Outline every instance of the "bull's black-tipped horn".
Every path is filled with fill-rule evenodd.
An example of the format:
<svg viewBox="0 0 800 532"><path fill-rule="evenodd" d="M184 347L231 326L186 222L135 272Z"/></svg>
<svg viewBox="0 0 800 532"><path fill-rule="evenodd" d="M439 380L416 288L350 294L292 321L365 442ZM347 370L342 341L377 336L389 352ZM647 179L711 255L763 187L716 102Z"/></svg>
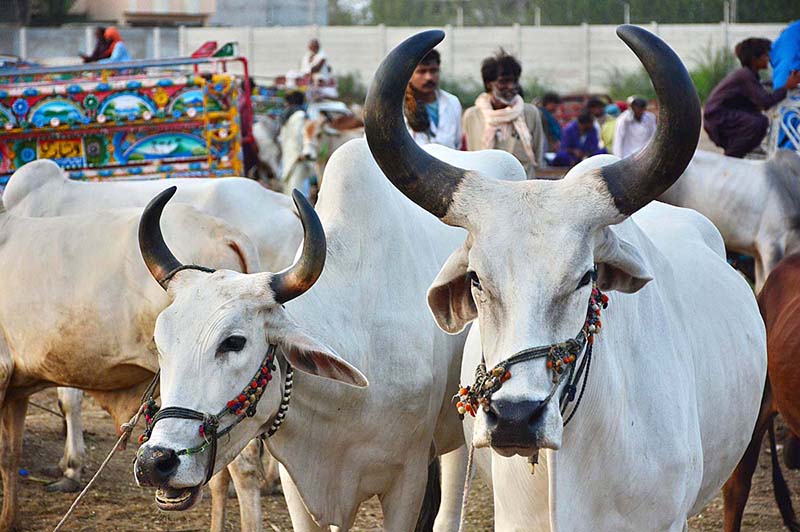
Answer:
<svg viewBox="0 0 800 532"><path fill-rule="evenodd" d="M149 270L157 282L166 290L170 278L170 274L182 266L169 249L164 240L160 226L160 219L165 205L174 195L177 189L174 185L164 190L151 200L145 208L141 216L138 231L139 245L144 260Z"/></svg>
<svg viewBox="0 0 800 532"><path fill-rule="evenodd" d="M407 39L388 54L379 67L369 89L364 109L366 138L370 149L378 165L393 184L410 199L439 218L445 217L452 200L453 194L464 175L465 171L438 160L419 148L410 136L405 126L402 107L407 83L420 60L444 38L444 32L440 30L431 30L419 33Z"/></svg>
<svg viewBox="0 0 800 532"><path fill-rule="evenodd" d="M302 252L296 263L281 272L274 274L270 281L270 287L277 302L282 304L301 295L313 285L322 273L326 257L326 238L320 221L314 209L303 195L296 188L291 194L298 211L304 230L304 236Z"/></svg>
<svg viewBox="0 0 800 532"><path fill-rule="evenodd" d="M630 215L666 191L681 175L693 157L699 137L701 119L699 98L687 70L675 52L661 39L644 29L630 25L622 25L617 30L617 34L639 58L651 78L659 103L659 120L654 136L645 148L631 157L602 168L601 173L617 209L624 215Z"/></svg>

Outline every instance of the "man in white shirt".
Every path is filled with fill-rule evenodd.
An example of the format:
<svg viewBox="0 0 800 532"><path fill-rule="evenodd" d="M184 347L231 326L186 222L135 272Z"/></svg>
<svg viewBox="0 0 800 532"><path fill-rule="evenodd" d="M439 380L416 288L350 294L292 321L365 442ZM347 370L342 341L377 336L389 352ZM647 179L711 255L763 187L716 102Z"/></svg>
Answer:
<svg viewBox="0 0 800 532"><path fill-rule="evenodd" d="M646 145L656 130L656 119L654 114L646 110L647 102L642 98L632 96L629 100L629 108L618 117L615 128L613 146L613 154L621 158L627 157L636 153Z"/></svg>
<svg viewBox="0 0 800 532"><path fill-rule="evenodd" d="M438 51L432 49L417 66L408 84L404 108L404 114L409 132L419 145L434 143L444 145L454 149L461 149L462 144L461 105L457 97L439 88L440 58Z"/></svg>

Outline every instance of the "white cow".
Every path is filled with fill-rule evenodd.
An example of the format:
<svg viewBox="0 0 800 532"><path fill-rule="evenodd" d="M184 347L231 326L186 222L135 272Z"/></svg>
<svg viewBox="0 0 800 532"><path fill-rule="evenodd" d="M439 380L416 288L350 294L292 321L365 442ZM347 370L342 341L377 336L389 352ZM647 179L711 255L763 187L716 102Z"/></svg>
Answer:
<svg viewBox="0 0 800 532"><path fill-rule="evenodd" d="M40 217L78 214L119 207L144 207L152 195L175 183L179 184L178 200L192 205L207 213L224 219L247 234L258 244L257 249L265 267L275 269L289 265L301 239L301 226L288 197L266 190L251 180L238 178L214 179L180 179L147 181L77 182L69 179L56 164L48 160L39 160L26 165L13 174L6 189L4 200L9 211L16 215ZM58 465L64 477L47 487L51 491L72 491L78 489L85 458L85 448L80 417L82 392L66 388L58 388L59 405L66 419L67 433L65 452ZM259 479L257 475L245 475L243 470L260 471L260 444L256 441L231 470L240 499L243 529L260 530ZM139 396L126 392L94 394L103 407L111 411L120 412L118 417L127 420L138 407ZM229 475L220 478L215 490L215 510L212 514L212 530L222 530L224 519L224 505Z"/></svg>
<svg viewBox="0 0 800 532"><path fill-rule="evenodd" d="M251 377L272 341L280 347L279 360L272 382L282 382L287 358L299 370L321 372L351 384L365 383L353 367L363 370L371 382L368 389L353 388L296 372L288 415L281 429L268 441L270 451L282 464L282 480L295 530L304 531L330 526L350 529L360 503L375 494L380 495L387 531L413 530L423 500L427 466L436 455L458 449L463 443L461 428L450 401L457 387L463 337L448 337L430 321L424 298L425 288L450 250L463 239L463 231L444 227L390 186L371 158L365 142L359 139L345 145L331 157L317 207L328 239L327 263L319 280L305 296L279 306L286 296L275 295L273 274L240 275L229 272L210 274L189 271L178 274L168 287L173 303L160 315L154 335L161 352L163 404L215 414ZM139 484L159 487L157 502L164 509L185 509L195 500L211 462L210 451L174 459L177 452L200 443L197 422L166 418L156 424L149 441L142 447L135 467ZM231 459L250 437L270 426L280 398L280 384L269 386L252 420L248 418L217 443L216 469ZM312 274L292 276L303 289L310 287L322 265L308 266L326 255L306 240L303 258ZM510 173L525 174L514 157L498 151L480 161L483 168L505 168ZM445 516L436 529L453 529L459 520L457 497L445 499ZM313 210L301 209L307 231L312 222ZM155 272L170 270L174 263L166 259L167 267L150 266ZM233 421L227 415L219 420L221 430ZM192 384L198 379L209 384L201 391ZM475 154L463 154L463 161L474 161ZM185 379L190 366L194 379ZM243 345L242 353L228 353Z"/></svg>
<svg viewBox="0 0 800 532"><path fill-rule="evenodd" d="M759 292L769 274L782 258L798 249L800 242L800 156L791 150L778 150L768 161L740 159L698 150L679 180L660 196L660 200L671 204L696 210L710 219L720 231L728 249L755 257L755 289Z"/></svg>
<svg viewBox="0 0 800 532"><path fill-rule="evenodd" d="M0 299L0 406L2 410L2 428L0 432L0 472L3 482L3 508L0 517L0 530L13 530L17 517L17 482L25 414L29 395L50 386L69 386L88 390L107 399L115 394L128 396L129 404L121 400L112 401L112 414L118 424L128 420L136 402L158 368L151 337L156 317L168 300L142 263L136 243L140 209L126 209L117 211L48 218L24 218L0 211L0 261L6 286ZM212 264L221 267L258 271L259 263L255 248L246 236L218 219L206 215L186 205L176 205L165 215L165 231L184 261Z"/></svg>
<svg viewBox="0 0 800 532"><path fill-rule="evenodd" d="M376 74L366 104L366 134L372 152L387 177L410 198L448 224L468 229L467 242L448 259L428 292L428 302L440 328L456 334L478 317L479 335L466 351L471 364L482 357L487 367L483 385L462 395L476 413L472 443L477 448L492 448L497 530L632 530L686 531L688 519L716 494L747 447L758 412L766 371L765 330L749 287L724 261L721 239L707 220L695 213L650 202L676 181L694 153L700 126L699 102L687 72L670 47L642 28L622 26L617 33L645 63L659 98L662 118L652 142L636 156L623 160L603 158L576 168L561 181L504 182L436 160L415 147L404 126L401 108L405 87L417 62L445 36L441 31L423 32L404 42L387 57ZM572 423L565 427L559 403L570 382L583 397ZM599 324L600 294L593 289L594 278L600 290L611 292L610 305ZM592 364L575 383L568 368L582 366L589 356ZM525 473L542 450L546 451L535 476ZM574 402L565 405L567 416L576 407Z"/></svg>
<svg viewBox="0 0 800 532"><path fill-rule="evenodd" d="M264 188L254 181L246 178L202 179L191 178L141 181L112 181L96 183L71 180L56 164L48 160L39 160L27 164L14 173L3 194L3 200L8 210L18 215L39 217L77 214L107 208L136 207L141 208L155 195L169 186L178 185L177 201L190 204L205 213L223 219L250 238L257 248L261 265L272 270L290 265L301 239L301 228L289 198Z"/></svg>

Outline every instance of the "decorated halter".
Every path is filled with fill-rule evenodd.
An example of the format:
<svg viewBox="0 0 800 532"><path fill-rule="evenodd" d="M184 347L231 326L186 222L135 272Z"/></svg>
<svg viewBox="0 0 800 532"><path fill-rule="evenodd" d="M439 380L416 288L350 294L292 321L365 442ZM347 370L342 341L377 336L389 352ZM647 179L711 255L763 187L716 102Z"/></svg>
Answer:
<svg viewBox="0 0 800 532"><path fill-rule="evenodd" d="M601 310L607 307L608 297L597 288L595 271L592 276L592 289L588 307L586 321L577 336L560 343L526 349L515 354L488 371L484 360L477 366L474 384L461 388L454 398L461 420L467 412L474 417L479 407L489 411L492 396L512 375L509 368L514 364L546 357L547 368L552 371L552 387L547 397L540 403L545 406L554 396L562 382L566 380L566 384L560 393L559 402L562 415L566 412L568 404L575 399L578 384L585 372L587 377L591 361L594 336L600 332L602 325L600 320ZM570 415L564 423L565 427L573 417L580 403L586 384L585 378L578 400ZM585 347L585 355L576 369L576 361Z"/></svg>
<svg viewBox="0 0 800 532"><path fill-rule="evenodd" d="M206 413L182 407L171 407L159 408L150 395L144 411L146 425L145 430L139 440L140 445L148 440L156 423L161 419L171 418L197 420L201 422L198 431L204 442L197 446L176 451L177 456L199 454L210 448L211 453L207 468L206 483L212 478L215 465L218 438L227 434L244 419L255 415L258 403L272 378L272 373L275 369L275 344L270 344L266 355L252 379L236 397L228 402L216 415ZM293 369L287 360L286 378L281 403L270 427L266 433L267 437L272 436L280 427L287 413L293 384ZM220 430L220 421L228 416L235 416L233 422Z"/></svg>

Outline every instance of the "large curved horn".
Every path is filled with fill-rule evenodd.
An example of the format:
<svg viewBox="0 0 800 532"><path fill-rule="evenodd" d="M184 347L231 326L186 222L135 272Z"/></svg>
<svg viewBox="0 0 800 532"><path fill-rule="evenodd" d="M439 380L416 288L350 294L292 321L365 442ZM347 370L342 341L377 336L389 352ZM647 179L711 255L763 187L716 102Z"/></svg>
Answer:
<svg viewBox="0 0 800 532"><path fill-rule="evenodd" d="M639 58L651 78L659 103L659 120L654 136L645 148L631 157L602 168L601 174L619 212L624 215L630 215L666 191L681 175L693 157L699 137L701 119L698 95L687 71L680 59L671 48L658 37L644 29L630 25L622 25L617 30L617 34Z"/></svg>
<svg viewBox="0 0 800 532"><path fill-rule="evenodd" d="M169 249L164 240L160 226L160 219L165 205L175 194L177 187L173 186L164 190L151 200L145 208L141 216L138 231L139 245L144 260L150 272L157 282L166 290L170 279L169 274L173 272L182 266Z"/></svg>
<svg viewBox="0 0 800 532"><path fill-rule="evenodd" d="M304 230L304 236L302 253L296 263L281 272L274 274L270 281L270 287L274 294L275 301L281 304L301 295L313 285L322 273L326 257L326 238L320 221L315 211L303 194L295 189L292 193L292 197L297 208Z"/></svg>
<svg viewBox="0 0 800 532"><path fill-rule="evenodd" d="M442 30L431 30L419 33L407 39L389 53L379 67L369 89L364 109L366 138L370 149L381 170L398 189L415 203L440 218L445 218L454 192L466 171L452 166L433 157L418 147L406 130L402 108L407 84L419 61L445 37Z"/></svg>

